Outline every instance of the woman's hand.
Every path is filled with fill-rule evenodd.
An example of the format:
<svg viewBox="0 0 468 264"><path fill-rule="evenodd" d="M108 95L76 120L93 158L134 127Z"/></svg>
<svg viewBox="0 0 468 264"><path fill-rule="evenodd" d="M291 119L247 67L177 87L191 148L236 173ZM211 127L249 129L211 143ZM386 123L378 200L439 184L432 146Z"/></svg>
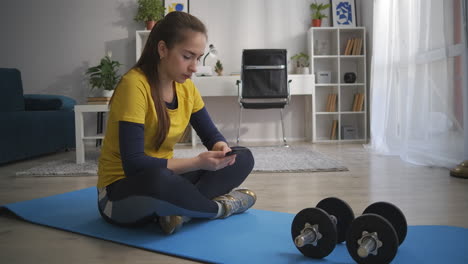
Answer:
<svg viewBox="0 0 468 264"><path fill-rule="evenodd" d="M235 156L237 155L228 156L226 157L224 151L206 151L208 152L203 152L199 154L196 158L197 158L198 167L201 169L205 170L214 171L221 169L234 163L235 161Z"/></svg>
<svg viewBox="0 0 468 264"><path fill-rule="evenodd" d="M167 159L167 168L179 174L185 173L190 171L199 170L203 170L216 171L231 165L236 162L236 155L231 155L226 157L226 153L232 150L225 142L220 141L215 144L214 145L211 151L202 152L197 156L192 158L172 159Z"/></svg>
<svg viewBox="0 0 468 264"><path fill-rule="evenodd" d="M202 169L204 170L215 171L231 165L235 163L236 155L231 155L226 157L225 154L231 150L226 142L218 142L213 146L212 151L204 152L195 157L189 158L182 158L168 159L167 168L179 174L185 173L191 171Z"/></svg>
<svg viewBox="0 0 468 264"><path fill-rule="evenodd" d="M214 145L212 148L213 151L223 151L224 154L231 151L231 149L226 142L222 141L220 141L215 144ZM236 155L231 155L235 158L227 165L233 165L235 162Z"/></svg>

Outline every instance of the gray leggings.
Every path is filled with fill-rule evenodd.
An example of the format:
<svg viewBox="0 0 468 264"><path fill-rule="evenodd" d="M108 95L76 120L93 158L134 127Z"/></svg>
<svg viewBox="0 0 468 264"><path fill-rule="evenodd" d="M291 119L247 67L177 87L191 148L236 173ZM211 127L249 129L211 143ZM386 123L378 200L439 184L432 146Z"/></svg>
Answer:
<svg viewBox="0 0 468 264"><path fill-rule="evenodd" d="M252 171L254 164L254 159L250 151L244 151L237 155L235 164L216 171L209 171L201 170L180 174L176 174L167 168L145 169L138 171L136 175L129 175L125 178L117 181L106 187L98 189L98 207L102 217L110 223L125 226L132 226L144 224L151 221L157 216L178 215L200 218L214 218L218 211L218 204L211 199L227 193L241 184Z"/></svg>

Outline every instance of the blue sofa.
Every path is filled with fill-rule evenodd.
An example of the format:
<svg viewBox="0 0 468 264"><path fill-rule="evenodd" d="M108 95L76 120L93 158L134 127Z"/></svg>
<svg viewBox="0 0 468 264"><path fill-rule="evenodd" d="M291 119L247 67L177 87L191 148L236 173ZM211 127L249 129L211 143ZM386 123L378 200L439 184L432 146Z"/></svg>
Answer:
<svg viewBox="0 0 468 264"><path fill-rule="evenodd" d="M22 85L21 74L18 69L5 68L0 68L0 122L1 126L0 133L0 164L25 159L36 156L74 148L75 144L74 106L77 102L73 99L65 96L56 95L24 94Z"/></svg>

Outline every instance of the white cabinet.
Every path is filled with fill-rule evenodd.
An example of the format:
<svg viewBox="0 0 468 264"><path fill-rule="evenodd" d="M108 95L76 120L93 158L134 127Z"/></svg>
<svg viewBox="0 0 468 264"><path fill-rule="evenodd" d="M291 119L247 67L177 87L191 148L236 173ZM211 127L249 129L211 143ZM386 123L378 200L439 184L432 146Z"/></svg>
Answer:
<svg viewBox="0 0 468 264"><path fill-rule="evenodd" d="M365 39L366 33L364 27L341 28L327 27L311 27L308 32L308 47L311 61L310 65L311 71L316 77L314 89L314 100L312 112L313 118L313 142L367 141L366 70Z"/></svg>

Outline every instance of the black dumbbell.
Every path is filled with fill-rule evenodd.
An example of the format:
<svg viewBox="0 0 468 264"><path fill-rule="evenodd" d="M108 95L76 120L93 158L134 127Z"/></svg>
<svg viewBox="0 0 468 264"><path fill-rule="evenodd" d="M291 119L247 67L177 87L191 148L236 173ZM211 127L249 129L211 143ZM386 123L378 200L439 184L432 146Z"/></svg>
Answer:
<svg viewBox="0 0 468 264"><path fill-rule="evenodd" d="M377 202L369 206L364 210L363 215L356 218L350 226L346 241L347 248L351 256L357 263L374 264L381 264L390 263L396 255L398 248L403 242L407 233L407 221L402 211L396 206L387 202Z"/></svg>
<svg viewBox="0 0 468 264"><path fill-rule="evenodd" d="M300 252L305 256L313 258L322 258L330 254L337 244L345 241L348 228L354 219L354 214L352 209L347 203L340 199L334 197L330 197L320 201L315 208L307 208L300 211L295 217L292 223L291 230L292 240Z"/></svg>

